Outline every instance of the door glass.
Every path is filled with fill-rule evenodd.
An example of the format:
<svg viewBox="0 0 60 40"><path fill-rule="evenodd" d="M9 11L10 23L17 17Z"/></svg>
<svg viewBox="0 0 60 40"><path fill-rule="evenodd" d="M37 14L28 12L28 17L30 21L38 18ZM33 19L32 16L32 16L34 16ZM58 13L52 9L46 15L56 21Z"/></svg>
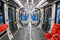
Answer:
<svg viewBox="0 0 60 40"><path fill-rule="evenodd" d="M50 30L51 24L52 12L52 8L50 7L46 8L45 9L44 18L42 28L44 32L48 32Z"/></svg>
<svg viewBox="0 0 60 40"><path fill-rule="evenodd" d="M9 21L10 31L14 34L17 29L17 26L14 22L16 21L16 17L15 10L11 7L9 7L8 10L8 15Z"/></svg>
<svg viewBox="0 0 60 40"><path fill-rule="evenodd" d="M2 10L0 10L0 15L3 15Z"/></svg>

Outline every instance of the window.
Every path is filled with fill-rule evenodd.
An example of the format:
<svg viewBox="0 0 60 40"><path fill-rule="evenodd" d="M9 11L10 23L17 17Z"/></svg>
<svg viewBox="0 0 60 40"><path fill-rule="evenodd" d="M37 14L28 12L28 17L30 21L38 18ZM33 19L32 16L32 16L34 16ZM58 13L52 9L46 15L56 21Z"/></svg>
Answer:
<svg viewBox="0 0 60 40"><path fill-rule="evenodd" d="M2 2L0 2L0 24L6 23L3 21L5 21L4 18L4 9L3 8L4 6Z"/></svg>
<svg viewBox="0 0 60 40"><path fill-rule="evenodd" d="M48 8L45 8L44 16L42 28L44 31L44 32L48 32L50 30L51 24L52 12L52 8L50 7L46 7Z"/></svg>
<svg viewBox="0 0 60 40"><path fill-rule="evenodd" d="M60 2L58 2L57 5L56 10L57 8L56 12L57 16L56 14L56 23L59 23L60 25Z"/></svg>

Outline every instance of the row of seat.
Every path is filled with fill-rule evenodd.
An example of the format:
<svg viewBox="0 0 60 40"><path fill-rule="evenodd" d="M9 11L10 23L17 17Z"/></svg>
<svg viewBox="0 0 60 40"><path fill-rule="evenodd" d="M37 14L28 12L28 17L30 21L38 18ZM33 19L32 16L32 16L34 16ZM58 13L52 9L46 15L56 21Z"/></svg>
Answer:
<svg viewBox="0 0 60 40"><path fill-rule="evenodd" d="M0 27L0 33L4 31L8 28L8 24L1 24Z"/></svg>
<svg viewBox="0 0 60 40"><path fill-rule="evenodd" d="M46 33L44 34L47 40L60 40L60 24L54 24L53 29L52 27L51 33ZM7 29L8 28L8 24L4 24L0 25L0 33Z"/></svg>
<svg viewBox="0 0 60 40"><path fill-rule="evenodd" d="M29 17L28 15L22 15L21 18L22 21L27 21ZM40 18L36 15L33 15L32 18L33 21L38 21L39 19Z"/></svg>
<svg viewBox="0 0 60 40"><path fill-rule="evenodd" d="M46 33L44 34L47 40L60 40L60 24L56 24L58 23L54 24L53 29L52 27L51 33Z"/></svg>

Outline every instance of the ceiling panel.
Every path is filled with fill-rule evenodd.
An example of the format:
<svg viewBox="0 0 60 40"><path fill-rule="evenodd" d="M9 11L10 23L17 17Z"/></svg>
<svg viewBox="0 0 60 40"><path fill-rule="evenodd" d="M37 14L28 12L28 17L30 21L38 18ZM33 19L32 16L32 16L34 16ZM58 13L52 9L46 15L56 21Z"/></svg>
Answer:
<svg viewBox="0 0 60 40"><path fill-rule="evenodd" d="M25 6L27 4L27 0L18 0ZM41 0L33 0L33 5L34 4L37 5ZM28 0L28 1L30 5L32 0Z"/></svg>

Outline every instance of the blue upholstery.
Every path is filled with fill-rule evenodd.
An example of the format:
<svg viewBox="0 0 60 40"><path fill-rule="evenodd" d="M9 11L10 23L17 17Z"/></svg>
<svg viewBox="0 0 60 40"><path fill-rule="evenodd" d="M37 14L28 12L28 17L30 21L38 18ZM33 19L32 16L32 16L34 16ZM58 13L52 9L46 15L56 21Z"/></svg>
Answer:
<svg viewBox="0 0 60 40"><path fill-rule="evenodd" d="M28 17L28 15L22 15L21 18L22 21L27 21Z"/></svg>
<svg viewBox="0 0 60 40"><path fill-rule="evenodd" d="M38 21L39 19L40 18L36 15L33 15L32 18L33 21Z"/></svg>

